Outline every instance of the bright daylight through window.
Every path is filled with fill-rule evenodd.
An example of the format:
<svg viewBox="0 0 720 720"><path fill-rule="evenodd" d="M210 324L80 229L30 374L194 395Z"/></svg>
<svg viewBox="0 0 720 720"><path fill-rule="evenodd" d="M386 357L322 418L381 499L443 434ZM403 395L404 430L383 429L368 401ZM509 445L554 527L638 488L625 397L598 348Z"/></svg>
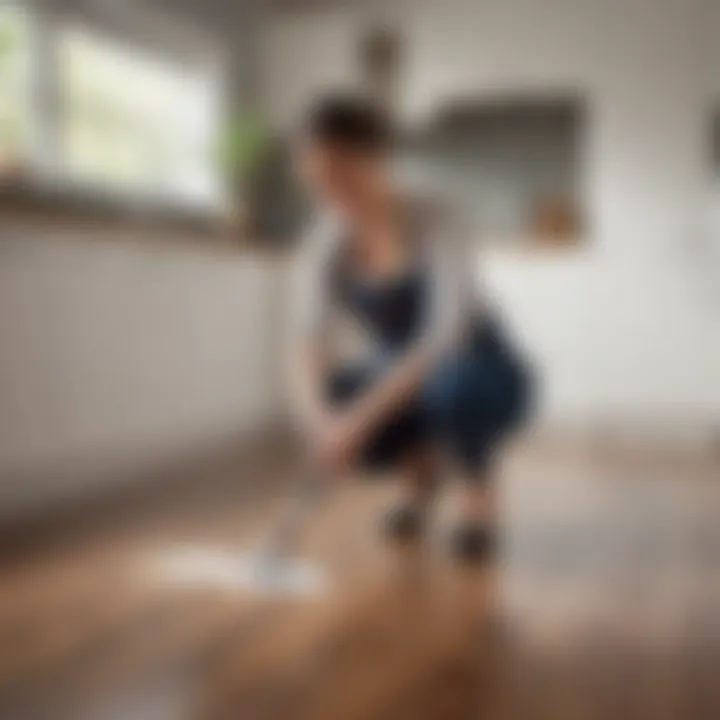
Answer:
<svg viewBox="0 0 720 720"><path fill-rule="evenodd" d="M220 123L220 74L218 64L199 55L151 54L142 46L92 27L45 17L43 40L52 44L41 49L32 28L37 19L17 8L0 8L0 176L7 179L50 167L61 184L76 189L120 195L144 202L180 202L202 208L217 208L222 201L222 187L214 151ZM34 141L33 128L42 127L47 139L41 150Z"/></svg>
<svg viewBox="0 0 720 720"><path fill-rule="evenodd" d="M28 18L18 7L6 6L0 8L0 174L22 173L26 170L29 159L31 138L30 97L30 36Z"/></svg>

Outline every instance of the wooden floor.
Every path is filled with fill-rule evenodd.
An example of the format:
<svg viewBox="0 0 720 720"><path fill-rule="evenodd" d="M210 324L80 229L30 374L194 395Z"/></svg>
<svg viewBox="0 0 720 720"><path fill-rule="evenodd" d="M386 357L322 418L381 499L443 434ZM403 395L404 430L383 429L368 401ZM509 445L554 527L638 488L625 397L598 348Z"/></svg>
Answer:
<svg viewBox="0 0 720 720"><path fill-rule="evenodd" d="M395 492L392 481L339 486L313 515L295 551L329 573L327 589L305 595L264 596L247 592L234 581L232 558L250 548L287 506L289 494L277 480L281 472L277 460L253 469L254 484L268 492L248 494L248 468L229 468L124 508L95 508L90 518L69 519L3 551L0 572L0 719L5 720L264 720L466 720L484 718L503 720L718 720L720 711L720 467L712 461L590 456L583 452L522 451L503 470L503 543L497 563L470 570L448 560L444 541L453 519L453 489L445 492L426 543L389 548L377 533L377 522Z"/></svg>

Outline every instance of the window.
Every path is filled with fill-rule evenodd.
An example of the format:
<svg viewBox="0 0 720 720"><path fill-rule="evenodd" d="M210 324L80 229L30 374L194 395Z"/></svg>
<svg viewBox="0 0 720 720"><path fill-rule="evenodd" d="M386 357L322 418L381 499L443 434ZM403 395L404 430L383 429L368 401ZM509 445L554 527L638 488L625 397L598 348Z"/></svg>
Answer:
<svg viewBox="0 0 720 720"><path fill-rule="evenodd" d="M220 193L213 151L219 119L217 76L212 68L175 64L149 55L135 48L74 27L61 33L59 50L62 105L59 138L59 163L74 181L98 184L103 188L147 193L162 198L172 197L205 204L218 202Z"/></svg>
<svg viewBox="0 0 720 720"><path fill-rule="evenodd" d="M0 5L0 173L23 169L30 152L30 32L28 16L19 8Z"/></svg>
<svg viewBox="0 0 720 720"><path fill-rule="evenodd" d="M0 177L15 179L17 170L46 187L45 178L39 175L51 170L53 184L85 195L101 192L104 197L116 195L148 203L191 205L203 209L220 208L224 193L215 152L221 120L221 75L219 63L198 53L165 52L162 42L157 52L124 40L125 36L104 34L94 26L78 25L52 15L41 17L20 8L0 6Z"/></svg>

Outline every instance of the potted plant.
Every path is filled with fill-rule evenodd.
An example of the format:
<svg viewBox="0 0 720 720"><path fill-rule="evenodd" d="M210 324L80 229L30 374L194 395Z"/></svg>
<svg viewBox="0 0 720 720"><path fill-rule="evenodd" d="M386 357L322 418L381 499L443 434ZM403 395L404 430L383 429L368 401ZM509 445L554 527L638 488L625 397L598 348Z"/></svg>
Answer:
<svg viewBox="0 0 720 720"><path fill-rule="evenodd" d="M268 126L254 113L240 113L230 118L221 136L218 146L218 156L220 167L232 196L232 205L230 211L230 221L233 232L243 239L253 238L255 231L253 194L256 181L273 147L273 138Z"/></svg>

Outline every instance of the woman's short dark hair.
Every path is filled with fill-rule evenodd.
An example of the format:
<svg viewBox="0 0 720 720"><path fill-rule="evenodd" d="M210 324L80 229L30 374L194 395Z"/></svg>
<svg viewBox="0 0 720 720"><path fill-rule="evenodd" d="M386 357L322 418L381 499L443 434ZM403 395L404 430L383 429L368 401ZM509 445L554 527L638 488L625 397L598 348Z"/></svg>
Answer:
<svg viewBox="0 0 720 720"><path fill-rule="evenodd" d="M385 113L373 102L363 97L345 94L334 94L324 96L315 101L308 111L305 123L305 134L312 140L347 149L369 153L384 153L390 148L393 138L391 125Z"/></svg>

